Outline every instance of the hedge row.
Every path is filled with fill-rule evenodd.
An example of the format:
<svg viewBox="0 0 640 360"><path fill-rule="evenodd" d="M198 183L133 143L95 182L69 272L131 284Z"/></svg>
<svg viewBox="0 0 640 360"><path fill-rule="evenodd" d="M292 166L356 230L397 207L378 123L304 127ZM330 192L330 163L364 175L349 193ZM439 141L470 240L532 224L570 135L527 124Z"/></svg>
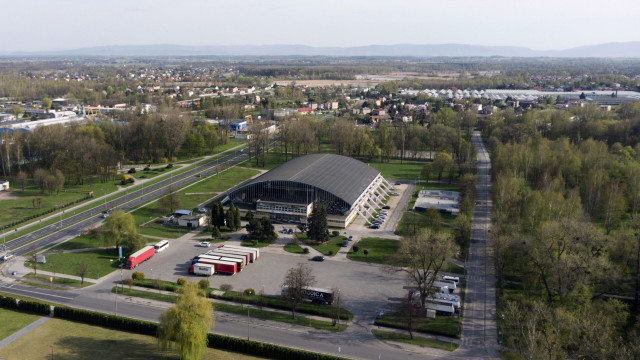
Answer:
<svg viewBox="0 0 640 360"><path fill-rule="evenodd" d="M4 308L13 309L18 309L18 305L16 299L11 297L4 296L0 296L0 307Z"/></svg>
<svg viewBox="0 0 640 360"><path fill-rule="evenodd" d="M255 341L224 336L210 333L208 336L208 346L213 348L233 351L245 354L281 360L344 360L345 358L325 354L321 354L298 349L295 349L282 346Z"/></svg>
<svg viewBox="0 0 640 360"><path fill-rule="evenodd" d="M23 223L37 218L56 211L62 209L92 198L92 195L88 195L85 197L68 203L56 208L52 208L37 214L34 214L24 218L9 223L6 227L11 227L19 225Z"/></svg>
<svg viewBox="0 0 640 360"><path fill-rule="evenodd" d="M42 315L47 316L51 314L50 305L38 302L25 300L19 300L19 302L16 298L5 296L0 296L0 307L4 308L13 309L20 311L33 313Z"/></svg>
<svg viewBox="0 0 640 360"><path fill-rule="evenodd" d="M140 320L96 312L80 309L61 306L56 306L54 309L54 317L87 323L100 326L123 330L146 335L156 336L158 325L154 323Z"/></svg>

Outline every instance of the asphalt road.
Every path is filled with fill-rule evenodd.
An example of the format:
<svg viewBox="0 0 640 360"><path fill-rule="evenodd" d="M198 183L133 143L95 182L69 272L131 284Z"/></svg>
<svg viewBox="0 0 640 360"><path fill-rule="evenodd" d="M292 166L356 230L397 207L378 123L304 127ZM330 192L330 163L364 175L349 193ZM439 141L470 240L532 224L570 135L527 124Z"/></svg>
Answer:
<svg viewBox="0 0 640 360"><path fill-rule="evenodd" d="M248 158L246 151L239 150L228 154L223 157L209 162L205 164L132 192L113 200L109 201L102 205L80 212L53 224L31 232L10 241L5 244L16 255L23 255L35 249L43 247L58 241L68 236L79 236L83 230L103 220L97 216L106 208L110 209L117 208L121 210L127 210L148 202L164 194L169 187L181 187L198 179L194 176L198 174L208 175L224 169ZM38 237L37 241L29 242Z"/></svg>
<svg viewBox="0 0 640 360"><path fill-rule="evenodd" d="M495 283L495 275L492 256L492 249L488 233L491 222L490 176L491 162L479 132L473 132L472 141L477 153L478 167L477 176L476 203L472 223L470 251L466 265L467 284L462 332L462 345L459 351L463 354L475 354L487 358L499 358L497 339L496 310Z"/></svg>

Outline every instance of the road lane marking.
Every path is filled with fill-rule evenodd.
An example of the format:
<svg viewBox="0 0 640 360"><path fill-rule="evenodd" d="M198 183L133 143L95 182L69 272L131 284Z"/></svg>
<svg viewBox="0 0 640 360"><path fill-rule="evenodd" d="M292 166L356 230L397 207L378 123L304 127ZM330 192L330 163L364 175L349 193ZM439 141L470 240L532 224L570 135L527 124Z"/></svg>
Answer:
<svg viewBox="0 0 640 360"><path fill-rule="evenodd" d="M55 297L69 300L73 300L75 298L61 296L57 295L50 294L38 292L36 291L27 290L18 288L13 288L13 290L23 291L26 292L40 295L47 296Z"/></svg>

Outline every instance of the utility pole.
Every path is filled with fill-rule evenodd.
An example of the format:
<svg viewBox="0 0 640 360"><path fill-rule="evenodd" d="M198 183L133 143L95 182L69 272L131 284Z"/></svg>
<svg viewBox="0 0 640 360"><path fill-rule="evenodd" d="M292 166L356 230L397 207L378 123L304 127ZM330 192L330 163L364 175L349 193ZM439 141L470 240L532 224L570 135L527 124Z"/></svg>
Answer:
<svg viewBox="0 0 640 360"><path fill-rule="evenodd" d="M338 305L337 314L337 322L338 328L339 330L340 320L340 289L338 289L338 297L337 301L338 301L337 307Z"/></svg>

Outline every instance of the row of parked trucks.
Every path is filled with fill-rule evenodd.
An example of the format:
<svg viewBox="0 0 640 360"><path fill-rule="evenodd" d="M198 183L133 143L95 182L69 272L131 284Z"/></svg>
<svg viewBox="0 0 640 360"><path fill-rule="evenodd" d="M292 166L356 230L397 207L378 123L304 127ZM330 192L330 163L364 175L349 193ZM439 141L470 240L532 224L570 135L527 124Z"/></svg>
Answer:
<svg viewBox="0 0 640 360"><path fill-rule="evenodd" d="M220 274L232 275L244 269L248 264L256 261L260 255L259 249L249 248L232 245L222 245L217 248L197 256L192 259L192 263L188 270L190 274L205 276L210 276L217 273Z"/></svg>

